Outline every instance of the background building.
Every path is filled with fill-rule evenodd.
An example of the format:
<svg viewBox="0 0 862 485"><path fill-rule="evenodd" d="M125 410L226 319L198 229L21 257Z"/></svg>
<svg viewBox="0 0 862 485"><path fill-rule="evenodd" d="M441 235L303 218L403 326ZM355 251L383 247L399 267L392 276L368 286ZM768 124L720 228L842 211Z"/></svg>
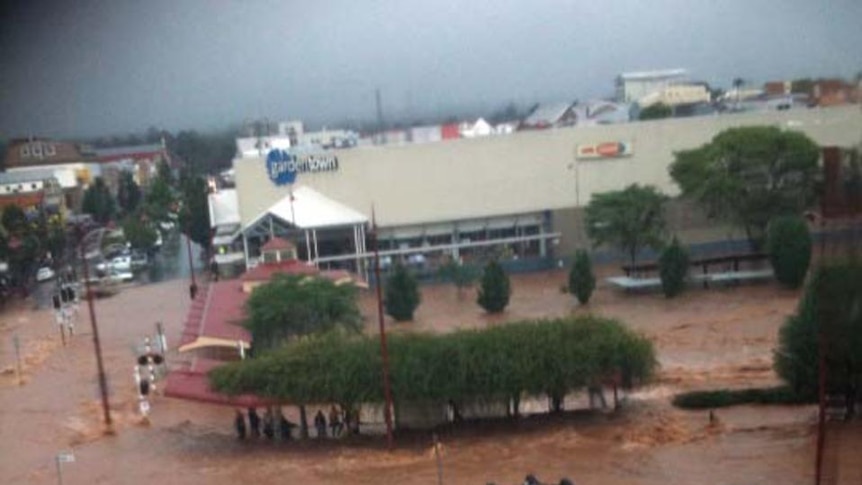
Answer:
<svg viewBox="0 0 862 485"><path fill-rule="evenodd" d="M668 172L676 151L702 146L725 128L750 125L770 125L803 131L820 145L851 146L858 145L862 131L862 112L850 106L822 110L769 111L717 116L515 133L509 136L478 138L398 146L376 146L326 152L331 159L324 169L299 171L293 185L277 185L269 179L265 157L235 159L236 192L244 257L253 265L260 253L259 248L275 235L295 242L300 258L323 267L363 271L363 261L368 257L367 240L374 207L383 257L402 260L430 272L447 257L480 260L492 254L506 259L509 265L526 269L549 266L590 244L583 231L582 209L594 194L622 189L633 183L653 185L670 196L679 193ZM672 231L688 244L713 243L744 235L705 219L700 210L676 200L667 208ZM614 151L601 148L614 145Z"/></svg>
<svg viewBox="0 0 862 485"><path fill-rule="evenodd" d="M645 71L624 73L619 75L616 80L616 95L617 101L624 103L630 103L635 102L655 92L663 91L671 85L685 83L687 79L688 74L685 69L667 69L665 70Z"/></svg>

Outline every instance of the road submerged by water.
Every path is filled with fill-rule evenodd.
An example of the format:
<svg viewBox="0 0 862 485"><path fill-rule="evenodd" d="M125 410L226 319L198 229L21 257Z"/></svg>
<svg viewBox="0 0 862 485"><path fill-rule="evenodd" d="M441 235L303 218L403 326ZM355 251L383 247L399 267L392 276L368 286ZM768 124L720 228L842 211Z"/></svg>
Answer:
<svg viewBox="0 0 862 485"><path fill-rule="evenodd" d="M179 279L129 288L96 304L116 434L103 436L92 342L86 310L82 306L76 336L63 348L51 312L22 305L5 310L0 321L0 483L57 483L55 455L62 451L73 451L76 462L63 465L64 484L160 483L164 484L256 482L398 484L437 483L437 469L428 432L400 435L396 450L387 453L380 438L364 438L348 443L317 441L302 443L237 442L232 432L233 409L155 396L149 425L142 424L137 412L132 376L136 346L144 336L153 333L155 322L163 321L171 346L177 341L189 305L186 280ZM685 412L670 407L669 399L678 390L775 384L769 358L781 321L794 310L798 295L771 287L693 292L674 302L648 295L630 298L602 288L589 306L595 313L619 318L656 341L663 370L657 382L628 396L626 411L617 415L572 413L559 417L540 417L517 423L492 423L441 433L444 483L482 484L493 481L499 485L520 483L528 472L554 484L565 475L580 484L620 484L811 483L813 471L814 407L742 406L718 411L719 424L710 426L705 412ZM423 302L412 328L435 331L495 324L497 319L483 316L469 297L459 301L450 286L423 287ZM550 316L583 311L557 289L566 275L558 272L514 277L515 296L506 317ZM18 386L14 370L13 334L21 340L25 385ZM859 449L862 433L859 427L842 434L843 450ZM362 295L362 309L373 317L371 295ZM583 397L573 396L566 403L569 409L583 403Z"/></svg>

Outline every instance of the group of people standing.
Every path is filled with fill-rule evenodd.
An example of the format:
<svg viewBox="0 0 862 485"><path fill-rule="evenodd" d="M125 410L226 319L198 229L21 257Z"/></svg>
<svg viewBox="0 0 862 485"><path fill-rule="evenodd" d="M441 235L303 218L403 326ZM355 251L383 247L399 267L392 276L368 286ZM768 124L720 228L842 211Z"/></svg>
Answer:
<svg viewBox="0 0 862 485"><path fill-rule="evenodd" d="M247 411L247 425L245 413L238 408L235 413L234 425L238 438L242 440L247 438L258 439L263 435L268 439L273 440L277 436L285 442L293 439L292 430L298 426L289 420L281 413L281 409L277 407L275 413L272 408L267 408L261 417L256 408L250 407ZM317 439L329 436L336 438L342 436L346 427L352 434L359 434L359 418L358 411L352 412L343 412L333 405L329 411L327 419L322 410L318 410L314 418L314 424Z"/></svg>
<svg viewBox="0 0 862 485"><path fill-rule="evenodd" d="M248 425L246 425L246 420L245 416L241 410L237 409L235 414L234 425L239 439L245 439L247 436L253 439L260 438L262 435L271 440L275 439L277 433L283 441L288 441L292 439L292 429L297 425L291 422L279 411L275 414L271 408L267 408L262 417L257 412L256 408L248 408Z"/></svg>

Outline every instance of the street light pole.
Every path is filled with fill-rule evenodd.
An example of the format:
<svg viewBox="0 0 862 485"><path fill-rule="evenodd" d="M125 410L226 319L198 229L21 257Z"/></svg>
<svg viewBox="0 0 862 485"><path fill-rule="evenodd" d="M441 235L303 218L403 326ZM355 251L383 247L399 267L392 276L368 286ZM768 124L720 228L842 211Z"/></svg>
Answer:
<svg viewBox="0 0 862 485"><path fill-rule="evenodd" d="M191 236L191 216L189 211L189 219L187 223L187 234L185 235L188 255L189 261L189 268L191 281L189 291L190 289L190 299L194 300L197 293L197 287L196 283L190 236Z"/></svg>
<svg viewBox="0 0 862 485"><path fill-rule="evenodd" d="M392 406L392 399L389 372L389 360L386 335L384 323L382 296L382 285L380 271L379 251L378 242L376 220L373 207L372 208L372 230L371 232L375 264L375 283L377 300L379 329L381 350L383 381L385 403L384 414L387 436L387 447L391 450L393 446L393 441L392 418L391 414Z"/></svg>
<svg viewBox="0 0 862 485"><path fill-rule="evenodd" d="M93 333L93 340L96 357L98 377L105 425L106 426L105 433L110 435L114 433L110 411L107 388L107 381L103 363L97 320L94 307L93 296L90 286L89 270L84 243L83 231L80 227L78 230L80 238L79 242L80 248L80 253L85 281L85 288Z"/></svg>

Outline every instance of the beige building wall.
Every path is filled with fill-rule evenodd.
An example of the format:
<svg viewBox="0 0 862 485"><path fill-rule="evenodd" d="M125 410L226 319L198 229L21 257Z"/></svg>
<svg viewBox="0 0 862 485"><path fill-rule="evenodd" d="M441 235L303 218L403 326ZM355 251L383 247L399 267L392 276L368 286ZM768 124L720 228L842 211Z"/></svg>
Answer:
<svg viewBox="0 0 862 485"><path fill-rule="evenodd" d="M667 172L675 151L699 147L725 128L750 125L770 125L802 131L821 145L856 146L862 139L862 113L857 106L822 109L777 111L654 121L516 133L511 135L398 146L375 146L328 152L339 157L339 171L298 174L296 186L306 185L370 217L373 204L379 226L393 226L571 208L586 205L593 194L622 188L633 183L654 185L668 195L676 195L678 190ZM234 160L241 219L244 227L290 192L290 187L276 187L267 177L264 157ZM575 157L577 145L627 141L633 147L631 156L613 159L579 160Z"/></svg>

